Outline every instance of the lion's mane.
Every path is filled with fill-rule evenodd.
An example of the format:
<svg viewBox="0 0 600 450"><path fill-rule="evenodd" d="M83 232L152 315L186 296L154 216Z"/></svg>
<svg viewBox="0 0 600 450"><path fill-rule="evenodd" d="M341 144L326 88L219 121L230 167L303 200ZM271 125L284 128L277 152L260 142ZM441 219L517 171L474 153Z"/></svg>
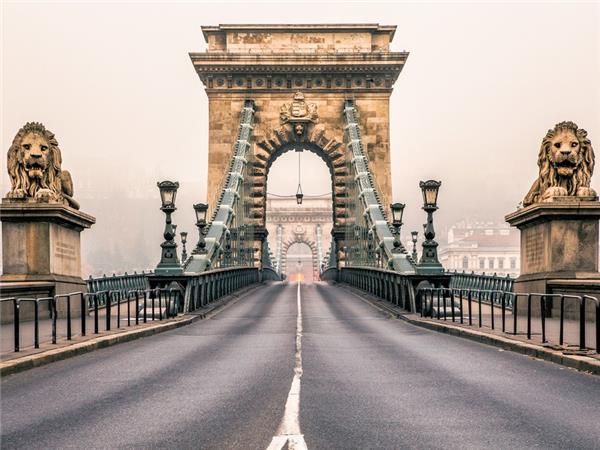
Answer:
<svg viewBox="0 0 600 450"><path fill-rule="evenodd" d="M555 125L554 129L549 129L542 141L538 156L539 175L523 202L523 206L527 206L534 203L541 202L543 196L547 189L552 187L561 186L565 188L569 196L576 196L580 188L589 188L592 174L594 169L595 159L594 152L590 141L587 137L587 131L578 127L575 123L568 121ZM565 179L558 172L556 167L552 159L551 147L553 138L558 134L566 130L572 131L580 143L579 163L576 167L572 176Z"/></svg>
<svg viewBox="0 0 600 450"><path fill-rule="evenodd" d="M36 122L28 122L18 131L8 151L7 160L8 171L11 182L11 191L7 194L7 198L18 199L32 198L37 199L36 194L49 194L45 201L60 202L79 210L79 205L73 198L73 187L70 173L61 169L62 159L61 152L54 134L45 128L43 124ZM25 137L30 134L35 134L44 138L48 145L47 165L43 171L41 178L32 178L28 175L25 165L25 151L22 144Z"/></svg>
<svg viewBox="0 0 600 450"><path fill-rule="evenodd" d="M18 189L24 190L28 196L33 197L39 189L48 189L60 196L61 190L60 176L62 159L58 143L53 133L45 129L44 124L33 122L29 122L18 131L8 152L7 162L8 164L8 170L12 185L12 192ZM26 172L24 162L24 151L21 144L24 137L31 133L43 136L48 143L49 148L48 165L41 180L31 179Z"/></svg>

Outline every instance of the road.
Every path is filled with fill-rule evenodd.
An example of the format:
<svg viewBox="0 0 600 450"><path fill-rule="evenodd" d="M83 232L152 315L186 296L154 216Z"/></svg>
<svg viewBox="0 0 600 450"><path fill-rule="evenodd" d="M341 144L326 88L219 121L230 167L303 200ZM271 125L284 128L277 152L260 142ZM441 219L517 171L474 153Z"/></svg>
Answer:
<svg viewBox="0 0 600 450"><path fill-rule="evenodd" d="M290 434L298 439L296 448L321 449L536 448L600 448L600 379L553 364L419 328L390 318L346 290L325 284L301 285L278 283L256 289L211 318L176 330L112 347L8 377L2 381L1 404L2 448L128 448L253 449L280 448Z"/></svg>

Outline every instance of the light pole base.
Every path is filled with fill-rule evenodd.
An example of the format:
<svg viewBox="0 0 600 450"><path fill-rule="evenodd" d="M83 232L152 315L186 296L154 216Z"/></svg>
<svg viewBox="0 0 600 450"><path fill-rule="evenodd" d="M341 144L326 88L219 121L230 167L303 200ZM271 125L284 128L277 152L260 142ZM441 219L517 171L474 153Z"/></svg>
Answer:
<svg viewBox="0 0 600 450"><path fill-rule="evenodd" d="M161 260L155 269L155 274L166 275L181 275L183 272L183 268L182 268L178 258L176 249L177 245L173 242L166 241L161 244L162 252L161 256Z"/></svg>

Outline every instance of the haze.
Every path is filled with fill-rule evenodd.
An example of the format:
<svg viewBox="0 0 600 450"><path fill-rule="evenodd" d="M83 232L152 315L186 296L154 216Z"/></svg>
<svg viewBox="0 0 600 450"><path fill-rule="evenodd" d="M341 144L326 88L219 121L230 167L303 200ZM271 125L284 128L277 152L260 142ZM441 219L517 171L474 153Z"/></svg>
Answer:
<svg viewBox="0 0 600 450"><path fill-rule="evenodd" d="M391 103L392 168L394 200L406 203L404 233L420 227L424 220L418 181L431 178L443 180L435 223L440 230L458 220L469 217L498 220L515 209L537 176L536 159L542 137L557 122L570 119L587 130L597 152L600 147L600 5L596 3L506 3L464 4L442 3L410 4L374 3L203 3L2 3L2 194L9 190L5 155L17 130L27 121L40 121L56 134L63 154L63 168L71 171L82 210L97 217L97 225L83 233L83 274L152 269L159 260L163 221L156 182L165 178L181 182L174 221L196 241L192 204L206 199L207 99L187 53L206 49L199 25L226 23L334 23L367 22L398 25L391 50L411 52L408 61L396 84ZM288 153L276 161L269 178L269 193L294 194L297 184L297 154ZM302 183L305 194L321 194L331 189L323 161L303 153ZM600 191L599 175L592 180L592 186Z"/></svg>

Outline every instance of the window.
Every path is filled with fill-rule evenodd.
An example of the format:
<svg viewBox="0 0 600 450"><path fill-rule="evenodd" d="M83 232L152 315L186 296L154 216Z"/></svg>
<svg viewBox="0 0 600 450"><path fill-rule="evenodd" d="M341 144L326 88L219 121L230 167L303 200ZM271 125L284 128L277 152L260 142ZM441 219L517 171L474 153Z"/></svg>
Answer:
<svg viewBox="0 0 600 450"><path fill-rule="evenodd" d="M515 257L511 257L510 260L510 268L512 269L516 269L516 259Z"/></svg>
<svg viewBox="0 0 600 450"><path fill-rule="evenodd" d="M469 258L466 256L464 256L462 260L462 268L464 269L468 269L469 265Z"/></svg>
<svg viewBox="0 0 600 450"><path fill-rule="evenodd" d="M488 265L489 269L494 269L494 258L489 258L488 261Z"/></svg>
<svg viewBox="0 0 600 450"><path fill-rule="evenodd" d="M485 269L485 258L479 258L479 269Z"/></svg>
<svg viewBox="0 0 600 450"><path fill-rule="evenodd" d="M498 267L499 269L503 269L504 267L504 258L498 258Z"/></svg>

